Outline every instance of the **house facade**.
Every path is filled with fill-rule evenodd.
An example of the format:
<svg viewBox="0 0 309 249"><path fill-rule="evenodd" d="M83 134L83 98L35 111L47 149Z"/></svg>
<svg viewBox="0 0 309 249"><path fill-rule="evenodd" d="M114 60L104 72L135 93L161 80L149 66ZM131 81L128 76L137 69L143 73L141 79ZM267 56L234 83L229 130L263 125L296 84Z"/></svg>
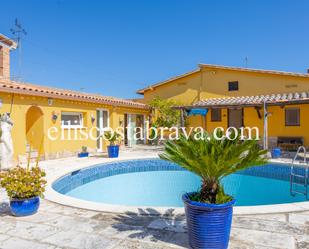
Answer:
<svg viewBox="0 0 309 249"><path fill-rule="evenodd" d="M202 126L211 132L217 127L222 127L226 129L231 126L238 128L242 126L259 128L259 133L261 137L265 135L265 124L264 119L266 112L263 107L263 102L255 103L250 100L255 99L262 99L265 97L265 101L272 102L267 108L267 136L269 147L273 147L283 143L286 147L293 147L303 144L309 147L309 135L308 131L309 125L309 103L307 99L309 92L309 74L294 73L270 70L263 70L233 67L205 64L200 64L198 69L152 85L151 85L136 92L143 95L143 103L147 103L155 97L175 100L187 110L194 108L203 108L208 110L206 116L198 115L186 117L190 126ZM240 99L247 99L248 102L236 101ZM278 99L275 103L269 100L273 98ZM272 96L272 98L267 98L266 96Z"/></svg>
<svg viewBox="0 0 309 249"><path fill-rule="evenodd" d="M138 141L131 137L131 134L124 129L129 124L133 127L143 126L149 114L149 109L146 105L132 101L123 99L79 92L36 85L10 80L10 50L16 49L16 44L11 40L4 36L0 35L0 96L1 114L10 113L11 118L14 123L12 131L12 136L14 148L14 156L16 160L21 160L26 157L29 150L38 152L42 155L42 159L48 159L74 155L76 152L80 152L82 146L86 146L90 152L97 151L105 151L106 147L106 142L103 138L96 139L98 136L98 129L108 127L115 129L123 126L124 138L121 144L131 146L137 143L144 143L143 139Z"/></svg>

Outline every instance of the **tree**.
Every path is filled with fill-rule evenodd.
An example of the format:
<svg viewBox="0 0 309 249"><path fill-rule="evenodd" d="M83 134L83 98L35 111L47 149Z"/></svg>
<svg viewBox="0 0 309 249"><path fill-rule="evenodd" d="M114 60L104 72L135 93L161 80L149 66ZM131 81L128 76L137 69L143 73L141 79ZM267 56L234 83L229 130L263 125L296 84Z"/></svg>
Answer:
<svg viewBox="0 0 309 249"><path fill-rule="evenodd" d="M149 104L152 108L154 111L154 119L153 126L158 127L166 127L171 128L169 127L175 126L179 123L180 115L180 111L172 108L174 106L178 104L175 101L162 99L158 97L155 97Z"/></svg>

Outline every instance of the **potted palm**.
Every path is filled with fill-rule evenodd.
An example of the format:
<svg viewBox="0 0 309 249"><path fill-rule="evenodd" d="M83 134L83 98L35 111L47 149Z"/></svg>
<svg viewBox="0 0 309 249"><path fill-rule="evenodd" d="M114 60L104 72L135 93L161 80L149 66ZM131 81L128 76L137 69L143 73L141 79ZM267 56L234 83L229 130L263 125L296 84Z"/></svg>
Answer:
<svg viewBox="0 0 309 249"><path fill-rule="evenodd" d="M44 197L43 196L45 189L46 182L44 178L46 173L37 166L30 168L23 168L18 166L7 171L0 173L0 186L6 190L7 194L10 199L10 208L13 215L18 216L25 216L30 215L36 213L39 207L40 203L40 197Z"/></svg>
<svg viewBox="0 0 309 249"><path fill-rule="evenodd" d="M189 243L192 248L223 249L228 247L232 219L233 207L235 200L233 197L226 194L220 180L228 175L247 168L254 165L262 165L266 163L265 155L266 151L260 150L255 140L246 140L242 141L239 136L235 136L235 140L224 139L218 140L213 136L204 136L203 139L195 139L195 134L192 134L188 139L182 135L179 140L167 141L165 145L165 149L159 158L173 162L194 173L201 177L201 186L200 191L184 194L182 198L184 203L188 230Z"/></svg>
<svg viewBox="0 0 309 249"><path fill-rule="evenodd" d="M116 144L119 140L121 136L118 132L111 131L107 131L104 133L104 137L109 141L110 145L108 147L107 145L108 153L109 158L117 158L119 155L119 146L120 145Z"/></svg>

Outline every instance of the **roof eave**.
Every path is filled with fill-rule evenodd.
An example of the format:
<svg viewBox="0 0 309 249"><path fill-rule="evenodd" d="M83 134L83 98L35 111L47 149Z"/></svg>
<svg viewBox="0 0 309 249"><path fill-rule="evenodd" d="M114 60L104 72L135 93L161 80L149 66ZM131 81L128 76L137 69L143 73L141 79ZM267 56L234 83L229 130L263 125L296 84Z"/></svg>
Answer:
<svg viewBox="0 0 309 249"><path fill-rule="evenodd" d="M17 43L13 40L2 34L0 34L0 43L1 45L6 47L10 49L16 49L17 47Z"/></svg>
<svg viewBox="0 0 309 249"><path fill-rule="evenodd" d="M168 79L164 81L159 82L148 86L144 88L140 89L136 91L137 94L141 94L143 95L146 91L156 89L154 88L159 87L166 84L171 82L188 76L198 72L200 71L200 68L197 69L174 77Z"/></svg>
<svg viewBox="0 0 309 249"><path fill-rule="evenodd" d="M276 75L289 76L296 77L309 78L309 74L304 73L288 72L284 71L272 70L249 68L239 67L227 66L212 64L205 64L201 63L197 65L202 69L202 68L206 68L228 70L245 72L254 73L269 74Z"/></svg>
<svg viewBox="0 0 309 249"><path fill-rule="evenodd" d="M149 106L145 104L121 99L110 99L103 96L96 96L88 94L76 92L68 91L63 91L63 89L44 87L41 89L37 88L40 86L14 82L7 80L0 83L0 92L4 92L16 94L35 96L51 98L58 99L63 99L84 102L109 105L115 107L119 106L124 107L138 109L142 109L146 110L149 109Z"/></svg>

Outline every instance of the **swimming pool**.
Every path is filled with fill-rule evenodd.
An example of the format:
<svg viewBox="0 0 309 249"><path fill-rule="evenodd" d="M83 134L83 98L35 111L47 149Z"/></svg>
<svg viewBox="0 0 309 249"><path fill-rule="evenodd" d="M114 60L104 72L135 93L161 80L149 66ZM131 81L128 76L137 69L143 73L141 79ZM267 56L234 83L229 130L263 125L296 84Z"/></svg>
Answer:
<svg viewBox="0 0 309 249"><path fill-rule="evenodd" d="M121 161L110 163L106 163L75 171L60 178L52 184L52 188L60 193L71 197L93 202L117 205L134 206L169 207L183 207L181 197L183 193L198 190L200 183L200 178L192 173L185 170L175 164L158 159L148 159L146 160L139 160ZM290 166L279 164L268 164L268 165L257 167L253 167L227 177L222 180L226 192L236 198L237 201L236 206L248 206L276 204L306 201L305 196L301 195L291 196L289 189L289 180Z"/></svg>

